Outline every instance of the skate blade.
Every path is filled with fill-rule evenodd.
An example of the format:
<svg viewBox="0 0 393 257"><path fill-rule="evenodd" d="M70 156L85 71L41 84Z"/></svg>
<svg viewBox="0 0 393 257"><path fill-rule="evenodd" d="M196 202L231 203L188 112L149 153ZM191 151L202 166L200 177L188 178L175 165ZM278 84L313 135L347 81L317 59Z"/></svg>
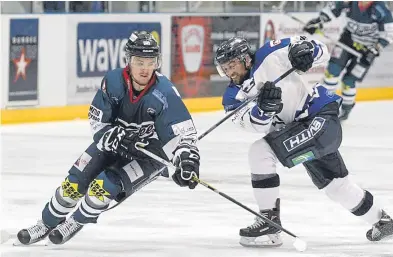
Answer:
<svg viewBox="0 0 393 257"><path fill-rule="evenodd" d="M53 246L56 245L52 243L49 239L45 239L44 241L44 245L47 246Z"/></svg>
<svg viewBox="0 0 393 257"><path fill-rule="evenodd" d="M13 246L28 246L23 244L18 240L20 239L16 238L13 243Z"/></svg>
<svg viewBox="0 0 393 257"><path fill-rule="evenodd" d="M239 242L242 246L246 247L261 248L272 248L281 246L283 243L280 235L278 234L269 234L271 235L267 235L258 237L241 237Z"/></svg>

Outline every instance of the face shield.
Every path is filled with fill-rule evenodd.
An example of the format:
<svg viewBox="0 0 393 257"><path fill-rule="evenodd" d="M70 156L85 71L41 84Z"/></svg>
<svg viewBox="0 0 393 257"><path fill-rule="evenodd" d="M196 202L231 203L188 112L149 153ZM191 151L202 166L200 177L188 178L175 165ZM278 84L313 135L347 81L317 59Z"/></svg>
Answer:
<svg viewBox="0 0 393 257"><path fill-rule="evenodd" d="M127 60L130 66L131 67L139 69L156 70L160 68L161 66L161 55L153 57L139 56L131 56L127 58Z"/></svg>
<svg viewBox="0 0 393 257"><path fill-rule="evenodd" d="M243 65L245 70L245 61L244 63L245 57L243 56L240 57L237 57L226 62L221 64L219 63L215 60L216 69L221 77L229 76L232 72L236 72L240 70L238 69L242 69L242 68L238 66Z"/></svg>

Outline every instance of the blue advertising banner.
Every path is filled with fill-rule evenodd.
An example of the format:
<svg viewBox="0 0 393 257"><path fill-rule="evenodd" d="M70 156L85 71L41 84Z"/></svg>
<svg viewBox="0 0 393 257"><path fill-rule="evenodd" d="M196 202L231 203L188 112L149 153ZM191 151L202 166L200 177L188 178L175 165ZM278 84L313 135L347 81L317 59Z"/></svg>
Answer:
<svg viewBox="0 0 393 257"><path fill-rule="evenodd" d="M39 30L39 23L38 19L10 19L10 43L9 62L8 105L33 105L38 103L38 48L39 40L38 36Z"/></svg>
<svg viewBox="0 0 393 257"><path fill-rule="evenodd" d="M95 93L100 87L103 76L109 71L113 69L126 66L125 59L125 53L124 49L129 37L133 31L146 31L151 32L157 41L160 42L161 36L161 25L159 22L145 23L135 22L129 23L107 22L103 23L91 22L80 22L77 27L76 58L76 75L72 84L75 86L69 87L68 100L69 104L83 104L90 103Z"/></svg>

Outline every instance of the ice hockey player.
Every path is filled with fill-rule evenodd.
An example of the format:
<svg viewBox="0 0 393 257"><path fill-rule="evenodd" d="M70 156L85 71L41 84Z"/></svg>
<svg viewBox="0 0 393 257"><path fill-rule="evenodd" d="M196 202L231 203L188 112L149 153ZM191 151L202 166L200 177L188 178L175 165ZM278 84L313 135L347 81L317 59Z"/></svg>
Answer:
<svg viewBox="0 0 393 257"><path fill-rule="evenodd" d="M343 10L346 13L347 23L338 41L359 52L362 58L358 58L338 45L333 48L323 81L324 86L331 91L334 92L339 81L340 74L346 67L346 71L342 78L341 84L343 101L339 117L342 120L346 120L355 104L356 90L356 82L360 82L363 80L374 61L381 53L382 49L393 41L393 21L391 12L387 8L385 3L381 1L336 1L326 7L320 12L319 17L313 19L308 22L303 30L313 35L317 29L322 29L324 24L339 16Z"/></svg>
<svg viewBox="0 0 393 257"><path fill-rule="evenodd" d="M324 191L328 197L372 225L366 236L371 241L378 241L393 234L393 220L378 206L373 201L373 195L360 187L348 178L348 171L338 150L342 140L342 131L338 116L341 98L320 85L309 86L303 81L302 74L314 66L322 65L328 61L329 55L326 45L316 40L308 40L304 37L294 37L271 41L265 44L253 54L248 43L244 38L235 37L224 42L217 48L215 60L220 75L229 77L231 81L223 96L223 105L227 112L234 110L246 99L256 95L260 87L260 93L256 100L235 114L231 121L240 128L255 132L267 134L251 145L248 156L253 190L261 214L281 225L279 192L280 180L276 171L278 162L289 168L302 163L317 188ZM244 246L278 246L282 244L279 230L269 225L257 217L254 224L240 230L240 243ZM296 68L297 72L293 72L275 86L272 82L292 67Z"/></svg>
<svg viewBox="0 0 393 257"><path fill-rule="evenodd" d="M42 240L47 236L53 244L64 244L88 223L96 223L99 216L109 205L111 201L122 195L126 197L132 194L159 176L159 170L163 168L161 164L146 156L135 147L143 144L144 148L168 160L172 160L177 169L173 175L173 179L179 186L187 186L191 189L195 188L196 182L191 180L192 176L199 176L199 166L200 158L197 146L196 128L188 111L173 85L167 78L157 72L161 62L159 46L150 33L142 31L132 33L125 47L127 67L115 69L108 72L102 80L101 89L96 93L89 110L89 118L94 142L83 152L70 169L68 175L45 206L42 212L42 218L37 224L22 230L16 236L22 244L28 245ZM72 212L68 220L65 216ZM79 206L75 209L77 202L81 202Z"/></svg>

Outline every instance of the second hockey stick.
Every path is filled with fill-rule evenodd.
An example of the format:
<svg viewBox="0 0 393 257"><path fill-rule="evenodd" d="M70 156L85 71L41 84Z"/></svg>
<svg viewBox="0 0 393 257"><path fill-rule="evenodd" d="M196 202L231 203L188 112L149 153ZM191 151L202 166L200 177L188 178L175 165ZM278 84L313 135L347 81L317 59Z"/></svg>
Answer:
<svg viewBox="0 0 393 257"><path fill-rule="evenodd" d="M199 184L200 184L230 201L258 217L270 225L284 232L294 238L296 239L293 244L297 251L305 251L307 247L307 243L291 232L287 230L278 224L265 217L246 206L228 195L222 192L200 179L194 176L193 180ZM155 160L170 168L175 169L174 165L171 163L149 151L140 146L136 142L136 148L143 153Z"/></svg>
<svg viewBox="0 0 393 257"><path fill-rule="evenodd" d="M198 141L205 137L205 136L211 132L228 119L234 115L240 110L258 97L258 93L256 96L250 98L244 102L233 111L231 113L227 115L215 124L212 126L206 131L200 135L198 137ZM292 68L287 71L277 78L273 83L276 84L293 72L296 69L292 67ZM125 196L117 202L112 206L108 207L107 209L102 212L104 212L108 211L116 207L123 202L129 197ZM151 175L149 179L152 180L163 170L161 168L160 171L158 171Z"/></svg>
<svg viewBox="0 0 393 257"><path fill-rule="evenodd" d="M215 124L212 126L198 137L198 140L200 140L206 136L208 134L215 129L224 122L231 117L241 110L242 108L246 106L257 98L259 94L258 94L255 96L250 98L245 101L233 111L227 115ZM292 68L287 71L276 79L273 83L276 84L283 79L293 72L296 69L292 67Z"/></svg>
<svg viewBox="0 0 393 257"><path fill-rule="evenodd" d="M362 57L361 53L360 53L348 46L344 44L339 41L334 40L326 35L322 30L318 29L315 32L315 33L332 42L340 47L349 53L355 56L359 59L360 58ZM307 24L295 16L291 14L280 9L273 10L281 13L289 17L304 26Z"/></svg>

